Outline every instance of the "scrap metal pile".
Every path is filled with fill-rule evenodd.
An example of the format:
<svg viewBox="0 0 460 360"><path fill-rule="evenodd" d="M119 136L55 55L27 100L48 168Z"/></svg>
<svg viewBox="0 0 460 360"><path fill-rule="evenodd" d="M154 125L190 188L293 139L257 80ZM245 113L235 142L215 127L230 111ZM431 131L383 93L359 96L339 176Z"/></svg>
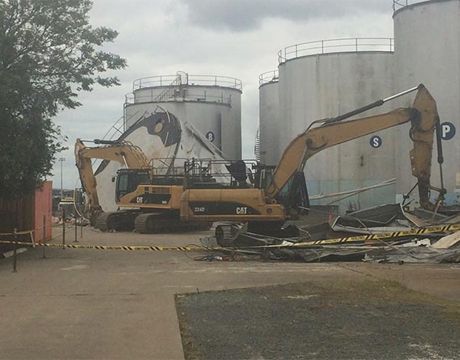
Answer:
<svg viewBox="0 0 460 360"><path fill-rule="evenodd" d="M293 260L310 262L325 261L361 261L385 263L460 263L460 211L452 211L448 214L441 214L419 209L409 212L404 210L400 204L389 204L349 213L347 215L334 217L325 222L313 224L292 223L287 225L290 231L297 230L297 236L283 237L255 234L247 231L243 225L235 230L233 243L227 247L212 247L225 252L259 256L265 259L278 260Z"/></svg>

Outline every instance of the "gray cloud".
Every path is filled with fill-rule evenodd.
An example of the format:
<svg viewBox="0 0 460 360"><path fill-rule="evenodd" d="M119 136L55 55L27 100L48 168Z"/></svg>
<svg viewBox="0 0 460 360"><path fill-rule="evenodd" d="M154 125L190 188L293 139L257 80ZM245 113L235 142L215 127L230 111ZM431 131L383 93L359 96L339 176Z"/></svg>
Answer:
<svg viewBox="0 0 460 360"><path fill-rule="evenodd" d="M81 108L63 111L55 120L68 138L66 145L70 148L61 154L66 160L63 165L64 186L68 188L79 186L78 175L74 164L73 145L77 137L92 139L102 137L108 129L123 113L124 95L132 90L132 81L137 78L155 75L175 74L179 70L195 74L212 74L236 77L243 81L242 109L242 137L244 158L253 158L254 140L258 125L258 74L276 68L278 50L286 46L302 42L331 38L363 36L392 36L391 0L349 1L345 0L297 1L248 0L245 5L241 0L228 1L178 0L131 0L127 9L127 0L94 0L94 8L90 17L93 24L111 27L119 31L120 36L106 48L128 59L128 69L116 72L122 86L110 88L96 87L91 93L80 93ZM260 26L250 31L228 31L232 23L245 23L249 26ZM54 184L60 186L60 162L54 168ZM193 20L192 15L203 20ZM229 25L221 24L225 20ZM388 12L383 12L389 6Z"/></svg>
<svg viewBox="0 0 460 360"><path fill-rule="evenodd" d="M186 7L189 21L195 25L206 28L225 29L236 31L244 31L256 29L261 26L262 22L268 18L276 18L297 21L331 18L337 18L368 13L391 13L391 0L286 0L282 1L274 0L181 0Z"/></svg>

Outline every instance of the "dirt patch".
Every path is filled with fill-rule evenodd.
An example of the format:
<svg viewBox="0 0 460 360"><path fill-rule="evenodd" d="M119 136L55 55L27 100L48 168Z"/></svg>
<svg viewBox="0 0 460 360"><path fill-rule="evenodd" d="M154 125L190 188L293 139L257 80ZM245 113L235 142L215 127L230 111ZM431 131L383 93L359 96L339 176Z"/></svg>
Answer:
<svg viewBox="0 0 460 360"><path fill-rule="evenodd" d="M177 310L180 322L183 345L186 359L334 359L343 358L366 359L429 359L456 358L460 352L460 303L441 300L403 287L396 282L367 280L356 282L302 283L275 286L183 295L176 296Z"/></svg>

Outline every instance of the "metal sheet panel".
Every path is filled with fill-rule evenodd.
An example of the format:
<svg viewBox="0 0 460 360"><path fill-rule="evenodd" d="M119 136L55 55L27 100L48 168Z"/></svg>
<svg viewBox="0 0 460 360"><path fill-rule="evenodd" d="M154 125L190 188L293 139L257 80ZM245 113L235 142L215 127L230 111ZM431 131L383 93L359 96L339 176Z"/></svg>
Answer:
<svg viewBox="0 0 460 360"><path fill-rule="evenodd" d="M43 183L42 187L36 190L34 198L34 237L35 241L46 241L51 239L52 235L52 181L47 181Z"/></svg>

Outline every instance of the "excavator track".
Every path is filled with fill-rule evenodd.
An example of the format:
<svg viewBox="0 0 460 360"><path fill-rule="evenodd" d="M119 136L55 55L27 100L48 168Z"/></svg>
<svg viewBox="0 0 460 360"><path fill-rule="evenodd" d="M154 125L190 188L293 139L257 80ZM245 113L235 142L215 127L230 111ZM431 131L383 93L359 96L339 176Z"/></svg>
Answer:
<svg viewBox="0 0 460 360"><path fill-rule="evenodd" d="M209 224L191 223L181 222L178 214L164 213L157 213L153 212L151 213L144 213L139 215L135 218L134 227L135 231L142 234L165 233L185 231L202 230L209 228Z"/></svg>
<svg viewBox="0 0 460 360"><path fill-rule="evenodd" d="M104 232L111 231L132 231L134 227L134 219L138 212L132 211L118 211L114 212L102 212L97 218L94 227Z"/></svg>
<svg viewBox="0 0 460 360"><path fill-rule="evenodd" d="M235 241L238 237L240 235L242 226L236 223L234 224L224 224L218 225L215 229L215 234L216 240L218 245L222 247L231 247L235 246Z"/></svg>
<svg viewBox="0 0 460 360"><path fill-rule="evenodd" d="M215 235L217 244L222 247L253 246L256 242L260 245L272 245L274 237L271 239L265 236L272 236L280 238L299 236L299 229L295 226L289 226L285 228L282 228L283 222L262 222L252 223L250 222L246 224L240 223L219 223L215 229Z"/></svg>

